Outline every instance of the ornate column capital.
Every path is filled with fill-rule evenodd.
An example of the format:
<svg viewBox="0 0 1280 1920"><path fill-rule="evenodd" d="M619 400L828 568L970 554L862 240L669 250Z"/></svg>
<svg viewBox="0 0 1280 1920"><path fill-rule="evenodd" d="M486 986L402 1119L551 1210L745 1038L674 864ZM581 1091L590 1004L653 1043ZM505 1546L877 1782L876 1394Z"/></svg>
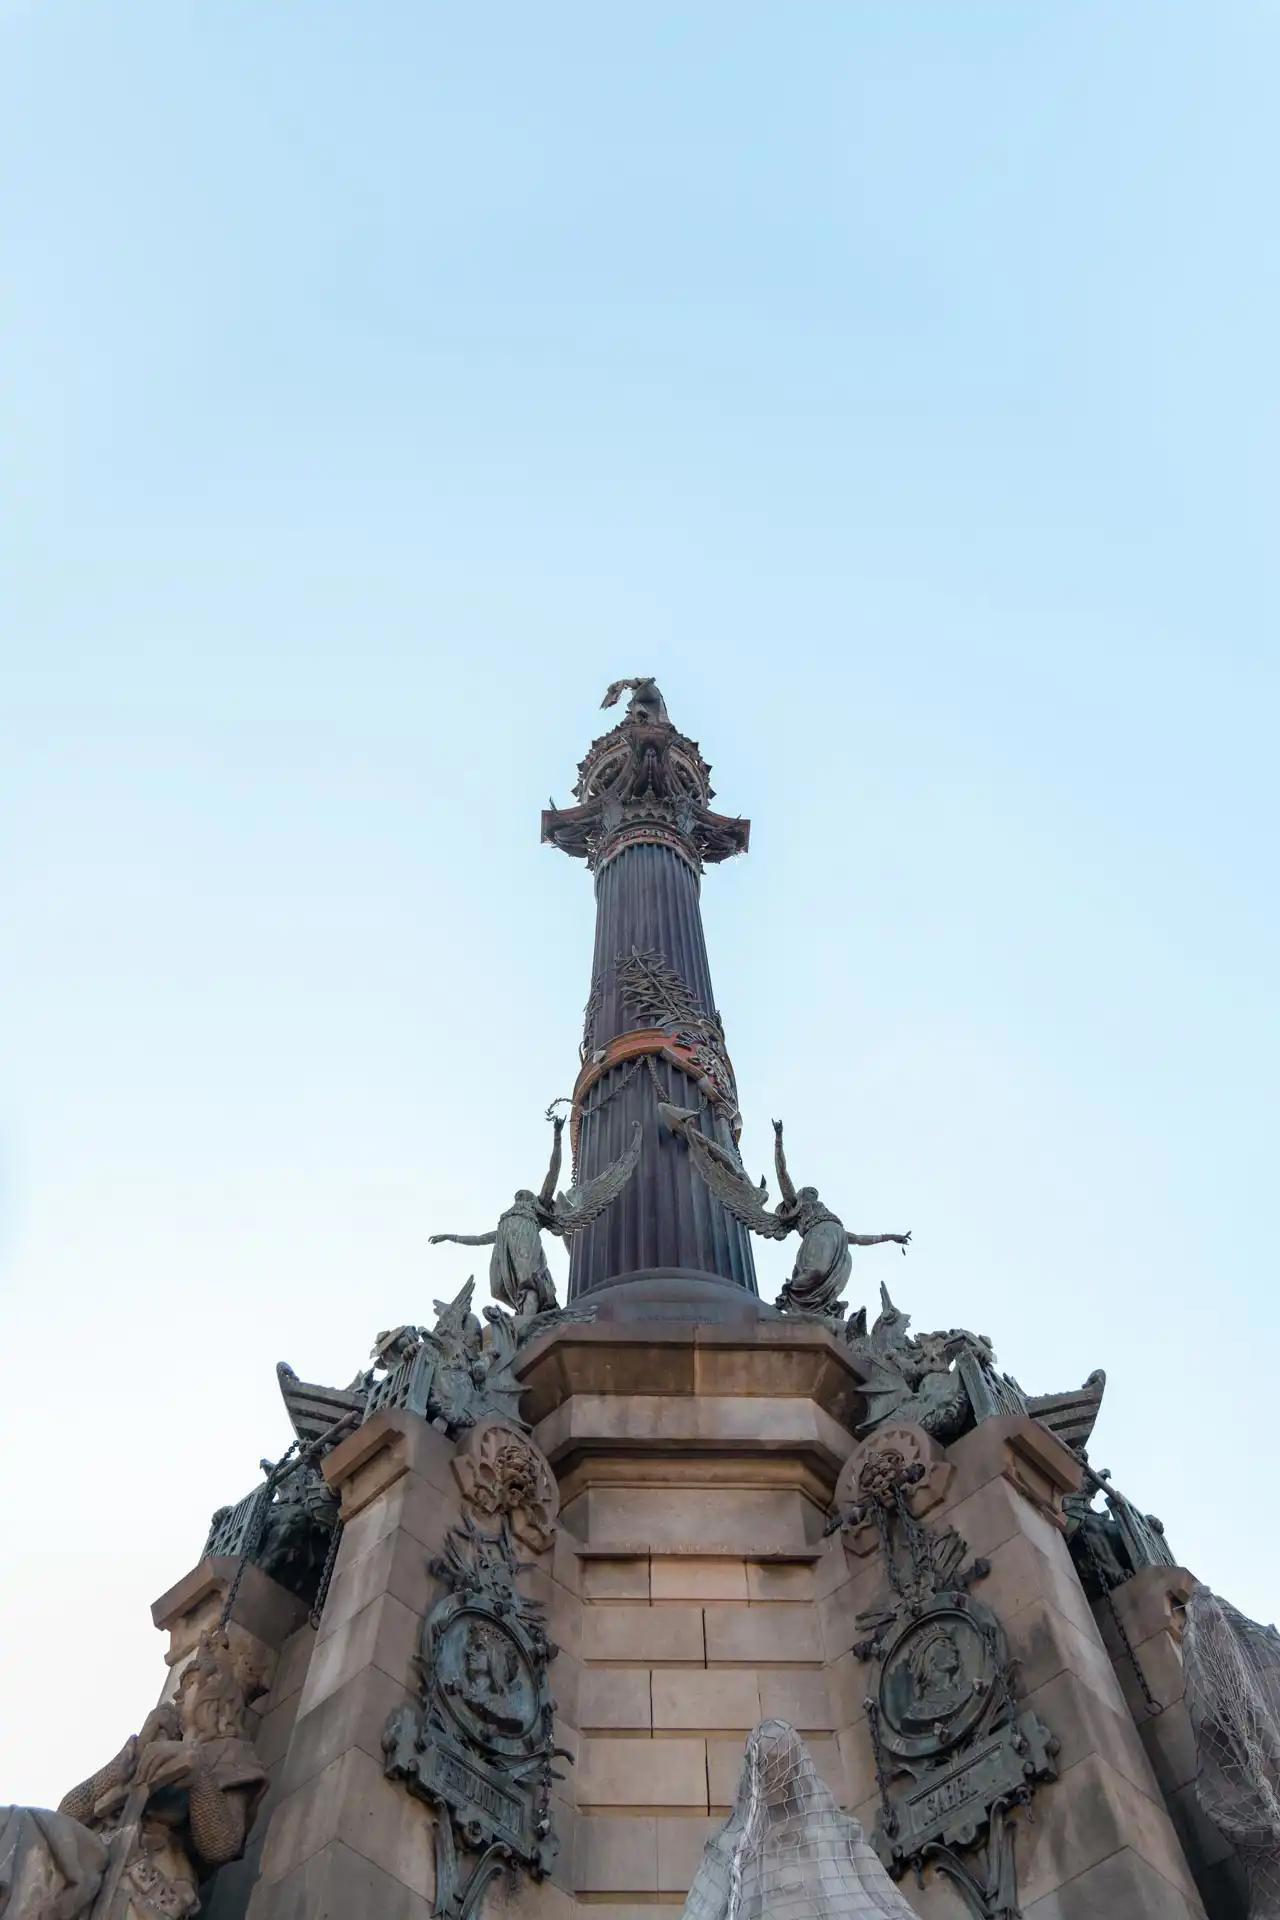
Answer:
<svg viewBox="0 0 1280 1920"><path fill-rule="evenodd" d="M665 703L652 679L615 683L604 704L612 704L622 686L636 688L623 722L594 741L579 766L574 795L578 805L563 809L550 806L541 815L541 839L573 857L584 859L595 872L631 844L656 844L670 847L700 873L703 864L719 862L747 850L751 822L711 811L710 769L696 742L680 733L667 717Z"/></svg>

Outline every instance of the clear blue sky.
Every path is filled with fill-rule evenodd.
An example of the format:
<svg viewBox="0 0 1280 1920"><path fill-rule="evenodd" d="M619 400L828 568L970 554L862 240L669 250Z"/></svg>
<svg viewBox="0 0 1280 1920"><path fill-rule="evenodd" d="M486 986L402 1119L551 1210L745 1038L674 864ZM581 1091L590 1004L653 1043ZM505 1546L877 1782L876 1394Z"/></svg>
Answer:
<svg viewBox="0 0 1280 1920"><path fill-rule="evenodd" d="M853 1299L887 1278L921 1325L978 1327L1029 1390L1112 1376L1094 1458L1165 1522L1178 1555L1247 1611L1276 1614L1274 1197L1277 482L1276 7L1134 3L552 6L0 0L3 458L0 462L8 858L4 968L4 1727L0 1798L54 1800L142 1721L161 1671L147 1604L194 1563L210 1509L243 1493L286 1439L273 1363L345 1381L381 1326L423 1317L466 1276L469 1255L425 1244L434 1227L480 1230L544 1162L543 1108L571 1085L592 940L589 879L536 841L540 805L567 791L610 678L651 671L714 765L722 803L755 819L751 856L708 877L704 915L757 1171L782 1113L794 1164L863 1230L914 1229L914 1249L859 1257ZM762 1283L780 1284L788 1249L762 1247Z"/></svg>

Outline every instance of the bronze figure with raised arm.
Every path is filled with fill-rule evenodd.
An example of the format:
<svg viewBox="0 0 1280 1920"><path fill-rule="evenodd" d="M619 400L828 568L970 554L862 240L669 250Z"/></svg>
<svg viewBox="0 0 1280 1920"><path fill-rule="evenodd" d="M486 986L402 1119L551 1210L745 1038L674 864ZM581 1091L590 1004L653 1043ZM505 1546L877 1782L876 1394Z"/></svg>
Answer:
<svg viewBox="0 0 1280 1920"><path fill-rule="evenodd" d="M754 1188L731 1153L696 1128L694 1112L664 1104L661 1111L668 1127L686 1141L700 1175L728 1211L755 1233L778 1240L795 1231L802 1237L794 1268L778 1297L777 1307L839 1317L841 1313L840 1299L851 1271L849 1247L896 1243L905 1251L912 1234L865 1235L848 1232L840 1218L825 1205L814 1186L796 1188L788 1172L782 1136L782 1121L774 1121L776 1171L781 1197L776 1209L769 1210L766 1182Z"/></svg>
<svg viewBox="0 0 1280 1920"><path fill-rule="evenodd" d="M641 1129L637 1123L630 1144L620 1157L580 1188L572 1186L567 1193L556 1193L562 1155L563 1116L554 1118L554 1143L547 1173L540 1191L517 1190L511 1207L502 1214L494 1230L480 1235L441 1233L430 1235L430 1245L448 1242L469 1246L491 1246L490 1283L492 1296L522 1319L557 1307L553 1280L546 1262L540 1233L547 1229L566 1239L591 1223L612 1203L631 1177L639 1157Z"/></svg>

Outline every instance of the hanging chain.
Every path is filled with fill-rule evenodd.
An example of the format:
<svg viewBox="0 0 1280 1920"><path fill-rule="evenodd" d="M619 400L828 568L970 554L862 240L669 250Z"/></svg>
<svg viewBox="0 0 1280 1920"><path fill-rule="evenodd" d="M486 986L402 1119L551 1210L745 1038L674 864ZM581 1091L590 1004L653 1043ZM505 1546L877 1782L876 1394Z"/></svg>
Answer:
<svg viewBox="0 0 1280 1920"><path fill-rule="evenodd" d="M219 1621L219 1632L226 1632L246 1566L258 1550L276 1487L301 1461L291 1464L291 1457L299 1451L300 1443L295 1439L270 1472L262 1488L258 1490L257 1503L250 1525L242 1540L236 1569L227 1591Z"/></svg>
<svg viewBox="0 0 1280 1920"><path fill-rule="evenodd" d="M664 1089L659 1078L653 1055L648 1053L642 1057L659 1103L665 1100L669 1097L669 1089ZM699 1094L699 1106L700 1110L705 1107L705 1100Z"/></svg>
<svg viewBox="0 0 1280 1920"><path fill-rule="evenodd" d="M582 1136L581 1125L582 1121L603 1109L633 1078L641 1063L637 1060L616 1085L591 1105L579 1110L577 1126L574 1130L574 1141L571 1158L571 1173L573 1184L578 1185L580 1169L580 1153Z"/></svg>
<svg viewBox="0 0 1280 1920"><path fill-rule="evenodd" d="M318 1630L326 1601L343 1532L343 1522L336 1516L323 1570L309 1617L309 1623L313 1630Z"/></svg>
<svg viewBox="0 0 1280 1920"><path fill-rule="evenodd" d="M584 1106L579 1112L579 1121L598 1112L610 1103L632 1079L639 1070L647 1056L639 1056L633 1061L628 1069L609 1091L596 1099L592 1104Z"/></svg>
<svg viewBox="0 0 1280 1920"><path fill-rule="evenodd" d="M1114 1598L1114 1583L1108 1574L1086 1530L1082 1528L1087 1556L1092 1570L1099 1583L1103 1599L1125 1654L1131 1666L1150 1714L1154 1716L1163 1711L1152 1692Z"/></svg>
<svg viewBox="0 0 1280 1920"><path fill-rule="evenodd" d="M658 1074L653 1055L647 1052L637 1057L606 1092L598 1096L592 1103L581 1108L578 1115L577 1137L580 1148L582 1122L598 1113L613 1101L631 1082L642 1068L646 1070L659 1102L667 1102L671 1096L669 1089L664 1088ZM579 1151L575 1148L572 1161L572 1175L575 1185L579 1177ZM697 1093L698 1111L705 1111L708 1104L704 1095Z"/></svg>
<svg viewBox="0 0 1280 1920"><path fill-rule="evenodd" d="M868 1697L865 1703L866 1716L872 1744L874 1765L881 1806L881 1819L884 1832L891 1837L896 1832L898 1825L897 1816L889 1796L887 1775L884 1765L879 1729L880 1714L878 1704L873 1698Z"/></svg>

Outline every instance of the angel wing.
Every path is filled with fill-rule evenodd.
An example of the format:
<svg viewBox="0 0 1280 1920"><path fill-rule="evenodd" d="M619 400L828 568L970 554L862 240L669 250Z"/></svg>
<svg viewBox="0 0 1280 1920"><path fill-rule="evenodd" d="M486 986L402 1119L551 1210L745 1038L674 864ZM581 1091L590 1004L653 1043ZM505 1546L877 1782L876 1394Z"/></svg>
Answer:
<svg viewBox="0 0 1280 1920"><path fill-rule="evenodd" d="M642 1129L637 1121L629 1146L619 1158L583 1186L570 1188L567 1193L560 1193L542 1215L542 1223L551 1231L562 1237L578 1232L595 1220L616 1199L631 1177L639 1160Z"/></svg>
<svg viewBox="0 0 1280 1920"><path fill-rule="evenodd" d="M791 1222L783 1220L767 1208L768 1190L763 1178L758 1188L753 1187L729 1154L692 1124L696 1117L693 1111L662 1103L659 1110L668 1127L684 1139L698 1171L705 1183L730 1214L754 1232L764 1237L783 1239L791 1230Z"/></svg>

